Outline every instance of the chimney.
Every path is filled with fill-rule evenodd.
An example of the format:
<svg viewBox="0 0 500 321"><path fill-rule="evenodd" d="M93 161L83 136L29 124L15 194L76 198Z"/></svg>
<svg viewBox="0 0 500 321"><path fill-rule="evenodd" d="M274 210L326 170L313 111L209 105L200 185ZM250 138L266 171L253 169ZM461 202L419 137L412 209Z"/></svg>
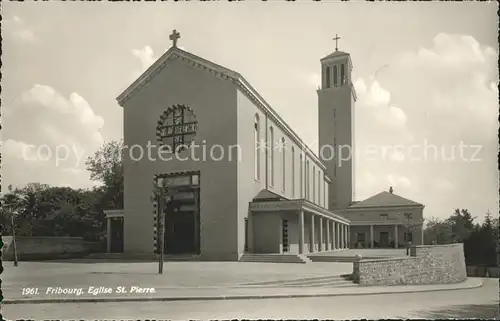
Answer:
<svg viewBox="0 0 500 321"><path fill-rule="evenodd" d="M390 186L389 191L390 194L393 194L393 188L394 187Z"/></svg>

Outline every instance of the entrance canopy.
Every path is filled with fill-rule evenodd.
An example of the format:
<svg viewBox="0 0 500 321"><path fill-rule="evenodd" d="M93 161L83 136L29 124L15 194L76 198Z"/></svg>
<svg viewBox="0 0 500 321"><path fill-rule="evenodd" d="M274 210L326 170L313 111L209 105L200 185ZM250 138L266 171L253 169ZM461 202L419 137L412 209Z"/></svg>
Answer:
<svg viewBox="0 0 500 321"><path fill-rule="evenodd" d="M325 217L344 224L349 225L351 224L351 221L343 217L317 205L309 201L304 199L294 200L271 200L267 199L265 200L255 200L250 203L249 207L252 212L265 212L288 211L305 211L310 212L319 216Z"/></svg>

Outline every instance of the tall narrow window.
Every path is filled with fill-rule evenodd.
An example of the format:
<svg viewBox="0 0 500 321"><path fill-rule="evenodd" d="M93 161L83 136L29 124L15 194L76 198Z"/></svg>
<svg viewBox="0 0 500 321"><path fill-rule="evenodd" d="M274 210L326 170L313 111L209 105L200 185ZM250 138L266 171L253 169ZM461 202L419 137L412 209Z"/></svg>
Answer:
<svg viewBox="0 0 500 321"><path fill-rule="evenodd" d="M316 198L316 183L315 185L316 179L316 174L315 167L313 164L312 169L312 179L313 177L312 184L312 190L313 190L311 202L315 202Z"/></svg>
<svg viewBox="0 0 500 321"><path fill-rule="evenodd" d="M336 65L333 68L333 85L336 86L338 85L338 73L337 69L338 69Z"/></svg>
<svg viewBox="0 0 500 321"><path fill-rule="evenodd" d="M255 175L255 179L259 180L260 178L260 157L261 151L260 132L260 128L259 117L256 113L254 120L254 142L255 146L254 159Z"/></svg>
<svg viewBox="0 0 500 321"><path fill-rule="evenodd" d="M321 204L321 178L320 180L321 175L321 171L318 171L318 179L317 183L318 187L318 204Z"/></svg>
<svg viewBox="0 0 500 321"><path fill-rule="evenodd" d="M286 188L286 155L285 140L283 137L281 140L281 148L280 148L282 152L282 191L285 192Z"/></svg>
<svg viewBox="0 0 500 321"><path fill-rule="evenodd" d="M341 85L344 85L346 83L345 74L345 66L343 63L341 66Z"/></svg>
<svg viewBox="0 0 500 321"><path fill-rule="evenodd" d="M324 181L323 188L323 207L327 208L327 185L326 181Z"/></svg>
<svg viewBox="0 0 500 321"><path fill-rule="evenodd" d="M293 146L292 145L291 152L291 161L292 179L292 197L295 197L295 160L295 151Z"/></svg>
<svg viewBox="0 0 500 321"><path fill-rule="evenodd" d="M326 88L330 88L331 84L330 72L331 72L330 68L331 67L327 66L325 72L326 84Z"/></svg>
<svg viewBox="0 0 500 321"><path fill-rule="evenodd" d="M303 185L304 177L303 179L304 171L304 164L303 160L302 153L300 153L300 161L299 165L300 169L300 180L299 184L300 192L300 197L301 199L304 198L304 189Z"/></svg>
<svg viewBox="0 0 500 321"><path fill-rule="evenodd" d="M310 196L309 189L309 183L310 185L309 178L309 162L310 161L306 160L305 178L305 199L309 199L309 194Z"/></svg>
<svg viewBox="0 0 500 321"><path fill-rule="evenodd" d="M270 173L270 185L273 186L274 186L274 169L275 165L274 156L274 151L275 147L274 138L273 127L270 127L269 130L269 153L270 163L269 167Z"/></svg>

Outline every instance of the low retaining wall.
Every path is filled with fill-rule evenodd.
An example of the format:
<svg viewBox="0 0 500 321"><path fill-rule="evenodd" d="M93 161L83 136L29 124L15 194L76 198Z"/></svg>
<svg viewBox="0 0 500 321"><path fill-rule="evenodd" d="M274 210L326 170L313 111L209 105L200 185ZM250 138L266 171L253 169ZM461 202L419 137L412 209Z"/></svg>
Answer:
<svg viewBox="0 0 500 321"><path fill-rule="evenodd" d="M85 242L82 238L74 237L16 237L17 256L19 261L36 260L45 260L67 258L74 258L83 257L91 253L100 251L103 244L96 242ZM14 252L12 242L12 236L4 236L3 239L5 244L2 250L3 255L2 258L7 261L12 261L14 258Z"/></svg>
<svg viewBox="0 0 500 321"><path fill-rule="evenodd" d="M467 273L463 248L463 244L452 244L448 245L433 245L411 246L411 256L398 258L374 259L363 259L359 256L353 264L353 279L355 283L366 285L385 285L408 284L440 284L455 283L463 281L467 278Z"/></svg>

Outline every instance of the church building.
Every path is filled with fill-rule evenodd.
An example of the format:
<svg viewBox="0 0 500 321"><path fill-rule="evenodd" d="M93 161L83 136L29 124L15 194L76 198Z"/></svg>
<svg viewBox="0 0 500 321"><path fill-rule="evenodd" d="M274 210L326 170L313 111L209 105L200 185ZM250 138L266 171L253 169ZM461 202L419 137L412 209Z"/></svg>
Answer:
<svg viewBox="0 0 500 321"><path fill-rule="evenodd" d="M174 44L116 99L124 112L124 209L110 212L108 216L108 251L122 251L129 254L155 255L163 248L165 254L187 254L213 260L239 260L244 253L306 254L358 247L403 247L408 240L415 244L422 244L423 205L395 195L391 189L360 202L354 202L354 164L352 157L339 163L338 154L325 160L320 159L241 74L179 48L176 43L181 36L175 30L170 38ZM351 79L353 66L349 53L336 50L320 60L322 83L318 90L319 146L331 146L334 152L338 146L354 146L354 112L356 95ZM112 239L120 225L111 223L118 219L123 221L123 247L113 250ZM159 222L164 212L164 244L160 247Z"/></svg>

